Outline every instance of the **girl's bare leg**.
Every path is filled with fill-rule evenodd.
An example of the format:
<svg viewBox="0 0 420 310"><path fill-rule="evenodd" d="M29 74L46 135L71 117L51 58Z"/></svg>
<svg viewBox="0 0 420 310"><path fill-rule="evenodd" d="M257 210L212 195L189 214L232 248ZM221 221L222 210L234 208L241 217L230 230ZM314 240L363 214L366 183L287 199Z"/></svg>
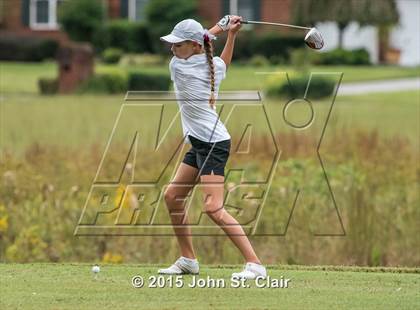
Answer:
<svg viewBox="0 0 420 310"><path fill-rule="evenodd" d="M236 219L229 214L223 207L224 187L224 177L219 175L202 175L200 178L205 198L205 210L212 220L221 227L242 254L247 262L251 262L261 264L261 263L243 229Z"/></svg>
<svg viewBox="0 0 420 310"><path fill-rule="evenodd" d="M194 259L195 255L192 242L191 228L187 226L188 224L188 218L186 214L184 214L185 210L185 198L197 182L198 169L195 168L184 163L181 163L174 178L166 190L164 195L167 206L169 210L171 221L173 225L187 225L184 227L174 227L174 231L177 237L181 252L181 255L185 257Z"/></svg>

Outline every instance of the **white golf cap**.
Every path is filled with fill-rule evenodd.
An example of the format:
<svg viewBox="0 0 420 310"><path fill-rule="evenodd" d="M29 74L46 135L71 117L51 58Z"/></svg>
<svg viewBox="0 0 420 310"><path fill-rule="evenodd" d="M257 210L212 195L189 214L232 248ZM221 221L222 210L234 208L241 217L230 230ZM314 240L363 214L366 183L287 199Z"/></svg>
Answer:
<svg viewBox="0 0 420 310"><path fill-rule="evenodd" d="M176 24L171 33L167 35L159 38L163 41L171 43L177 43L188 40L196 42L203 45L204 38L204 34L208 33L208 35L211 40L215 38L214 36L210 34L207 30L203 28L201 24L193 19L186 19Z"/></svg>

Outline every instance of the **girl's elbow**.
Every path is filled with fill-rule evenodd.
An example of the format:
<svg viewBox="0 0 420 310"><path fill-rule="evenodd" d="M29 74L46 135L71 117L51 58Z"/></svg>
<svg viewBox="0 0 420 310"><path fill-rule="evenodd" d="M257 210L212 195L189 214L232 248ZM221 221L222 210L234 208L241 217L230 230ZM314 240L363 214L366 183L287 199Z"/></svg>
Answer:
<svg viewBox="0 0 420 310"><path fill-rule="evenodd" d="M222 59L226 66L227 67L230 65L231 61L230 59L224 58L223 56L219 57Z"/></svg>

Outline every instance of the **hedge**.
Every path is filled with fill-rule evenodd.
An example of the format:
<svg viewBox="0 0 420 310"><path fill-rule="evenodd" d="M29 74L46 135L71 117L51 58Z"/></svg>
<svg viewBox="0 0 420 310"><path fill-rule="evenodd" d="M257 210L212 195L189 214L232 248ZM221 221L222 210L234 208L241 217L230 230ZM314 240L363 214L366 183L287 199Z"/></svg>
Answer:
<svg viewBox="0 0 420 310"><path fill-rule="evenodd" d="M99 50L103 50L110 47L117 48L129 53L150 53L154 52L153 46L148 28L145 24L126 20L113 20L106 24L99 32L94 42L95 47Z"/></svg>
<svg viewBox="0 0 420 310"><path fill-rule="evenodd" d="M289 77L290 85L287 79L282 79L275 77L269 81L266 88L266 92L269 97L287 97L288 99L292 99L303 98L306 90L309 79L309 75L302 75L294 77ZM318 99L330 96L333 92L335 87L335 81L331 79L321 76L313 75L310 84L306 98L311 99Z"/></svg>
<svg viewBox="0 0 420 310"><path fill-rule="evenodd" d="M78 92L83 93L109 93L107 94L124 93L127 89L127 80L125 76L121 74L117 73L107 73L105 74L96 74L92 77L85 83L79 88Z"/></svg>
<svg viewBox="0 0 420 310"><path fill-rule="evenodd" d="M102 59L104 63L110 64L114 64L118 63L123 55L123 51L121 49L115 48L106 48L102 54Z"/></svg>
<svg viewBox="0 0 420 310"><path fill-rule="evenodd" d="M129 90L160 91L168 91L171 84L170 78L168 75L158 74L152 74L137 72L128 72L127 74L119 72L113 72L111 73L107 73L97 74L92 77L78 89L78 93L102 93L109 94L124 93Z"/></svg>
<svg viewBox="0 0 420 310"><path fill-rule="evenodd" d="M129 90L136 91L142 90L147 91L149 90L154 91L168 91L170 87L171 83L170 77L168 75L160 74L147 74L139 72L130 72L128 78L128 86Z"/></svg>
<svg viewBox="0 0 420 310"><path fill-rule="evenodd" d="M114 20L105 25L100 31L96 37L94 44L97 50L102 51L110 47L120 49L126 53L157 53L167 55L170 53L164 42L155 42L159 38L155 38L151 35L150 30L144 23L138 23L125 20ZM235 44L235 49L233 57L234 60L244 60L249 59L256 55L261 55L275 63L289 61L291 50L305 46L302 35L287 35L276 33L268 33L258 34L254 32L245 31L238 34ZM225 45L221 37L215 44L215 55L220 55Z"/></svg>
<svg viewBox="0 0 420 310"><path fill-rule="evenodd" d="M239 33L235 42L235 48L233 58L235 60L244 60L249 59L256 55L261 55L268 59L273 63L285 62L290 59L290 54L293 49L299 48L305 46L303 36L287 35L276 33L268 33L258 34L254 32L245 31ZM217 55L220 55L223 49L224 45L217 42L215 50Z"/></svg>
<svg viewBox="0 0 420 310"><path fill-rule="evenodd" d="M314 59L313 63L321 65L371 65L369 54L367 50L362 48L358 49L350 50L338 49L340 48L327 52L321 53Z"/></svg>
<svg viewBox="0 0 420 310"><path fill-rule="evenodd" d="M15 61L42 61L42 60L55 57L59 45L57 41L50 39L28 36L8 36L4 35L0 37L0 60Z"/></svg>
<svg viewBox="0 0 420 310"><path fill-rule="evenodd" d="M48 95L56 94L58 91L58 79L54 78L41 78L38 80L38 84L39 88L41 94Z"/></svg>

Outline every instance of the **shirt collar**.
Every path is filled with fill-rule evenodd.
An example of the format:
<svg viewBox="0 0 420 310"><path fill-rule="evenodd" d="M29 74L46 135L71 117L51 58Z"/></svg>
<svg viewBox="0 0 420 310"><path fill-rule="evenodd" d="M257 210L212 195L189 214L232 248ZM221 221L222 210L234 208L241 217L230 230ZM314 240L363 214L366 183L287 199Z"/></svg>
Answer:
<svg viewBox="0 0 420 310"><path fill-rule="evenodd" d="M182 61L187 62L192 62L190 63L199 62L206 58L205 53L201 53L199 54L195 54L191 56L187 59L182 59Z"/></svg>

